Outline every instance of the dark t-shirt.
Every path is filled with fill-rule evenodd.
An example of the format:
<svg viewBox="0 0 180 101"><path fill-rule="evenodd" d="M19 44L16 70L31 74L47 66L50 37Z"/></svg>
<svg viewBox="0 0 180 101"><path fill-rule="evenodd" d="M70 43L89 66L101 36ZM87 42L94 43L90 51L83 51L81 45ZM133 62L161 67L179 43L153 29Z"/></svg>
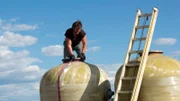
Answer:
<svg viewBox="0 0 180 101"><path fill-rule="evenodd" d="M86 34L82 29L81 29L80 33L75 36L73 34L73 30L74 29L71 28L67 29L67 30L65 34L66 37L70 39L72 43L72 47L73 47L79 44L80 42Z"/></svg>

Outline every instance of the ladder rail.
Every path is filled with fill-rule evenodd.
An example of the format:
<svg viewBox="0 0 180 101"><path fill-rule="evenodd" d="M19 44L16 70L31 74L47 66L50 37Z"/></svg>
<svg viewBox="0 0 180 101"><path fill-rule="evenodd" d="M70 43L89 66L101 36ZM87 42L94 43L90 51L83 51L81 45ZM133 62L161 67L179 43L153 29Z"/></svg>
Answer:
<svg viewBox="0 0 180 101"><path fill-rule="evenodd" d="M124 62L124 64L121 70L121 73L119 77L120 77L117 83L118 83L116 88L114 100L115 101L121 100L119 98L119 94L122 93L124 94L129 93L132 95L130 96L129 97L129 101L137 101L138 99L139 94L141 85L142 83L144 73L146 64L148 58L148 54L150 49L152 39L155 27L156 19L157 21L158 10L157 8L153 8L153 10L151 14L141 14L141 10L139 8L136 15L136 17L134 25L130 39L129 44L126 55ZM136 77L125 77L126 70L128 66L132 67L132 64L129 64L130 60L132 54L141 52L139 50L137 51L132 51L133 49L134 42L140 40L145 40L144 50L143 48L142 52L141 61L135 64L137 65L139 70L138 71ZM142 28L143 29L147 27L142 26L138 26L140 21L140 18L143 17L148 17L146 16L151 16L151 18L150 23L148 27L148 31L146 37L147 38L136 38L136 33L138 29ZM132 80L135 79L135 83L133 85L133 90L131 91L123 91L121 90L123 85L123 80ZM146 24L145 26L147 26Z"/></svg>
<svg viewBox="0 0 180 101"><path fill-rule="evenodd" d="M148 54L149 52L152 39L155 26L155 23L157 18L158 10L157 8L153 8L152 16L149 29L148 31L146 40L143 53L141 59L142 57L141 61L142 60L140 63L139 70L138 72L136 81L134 87L131 98L131 101L137 101L138 99L139 94L141 85L142 83L142 81L144 73L147 60Z"/></svg>
<svg viewBox="0 0 180 101"><path fill-rule="evenodd" d="M139 9L138 9L135 20L134 26L132 32L131 38L129 42L129 46L127 50L126 57L124 61L124 65L123 65L120 77L118 83L117 88L115 92L115 94L114 101L118 101L118 95L121 88L120 88L122 84L122 78L124 77L125 73L125 66L129 60L130 56L129 52L132 50L133 42L134 44L133 39L134 39L136 34L136 29L137 31L136 26L138 25L139 21L139 15L141 14L141 10Z"/></svg>

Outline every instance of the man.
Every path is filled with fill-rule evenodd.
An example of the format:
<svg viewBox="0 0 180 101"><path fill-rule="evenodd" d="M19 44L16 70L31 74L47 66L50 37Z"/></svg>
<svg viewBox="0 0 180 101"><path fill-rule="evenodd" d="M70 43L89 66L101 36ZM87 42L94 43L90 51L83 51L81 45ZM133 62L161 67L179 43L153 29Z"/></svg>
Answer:
<svg viewBox="0 0 180 101"><path fill-rule="evenodd" d="M72 24L72 28L67 29L65 34L64 49L64 59L70 59L70 60L75 58L75 54L74 56L73 52L75 50L77 54L77 57L79 57L81 61L85 61L86 57L85 54L87 43L86 38L86 34L84 30L83 32L82 25L82 24L80 20L77 21Z"/></svg>

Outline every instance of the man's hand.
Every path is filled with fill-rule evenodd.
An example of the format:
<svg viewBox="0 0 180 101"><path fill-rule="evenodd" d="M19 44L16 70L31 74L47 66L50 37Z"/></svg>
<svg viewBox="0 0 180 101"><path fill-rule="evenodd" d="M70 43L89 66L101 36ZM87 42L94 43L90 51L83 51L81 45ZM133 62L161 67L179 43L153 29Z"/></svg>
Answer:
<svg viewBox="0 0 180 101"><path fill-rule="evenodd" d="M72 53L72 55L70 55L70 60L75 59L75 57Z"/></svg>
<svg viewBox="0 0 180 101"><path fill-rule="evenodd" d="M84 53L81 53L81 57L80 61L84 62L86 58L86 57Z"/></svg>

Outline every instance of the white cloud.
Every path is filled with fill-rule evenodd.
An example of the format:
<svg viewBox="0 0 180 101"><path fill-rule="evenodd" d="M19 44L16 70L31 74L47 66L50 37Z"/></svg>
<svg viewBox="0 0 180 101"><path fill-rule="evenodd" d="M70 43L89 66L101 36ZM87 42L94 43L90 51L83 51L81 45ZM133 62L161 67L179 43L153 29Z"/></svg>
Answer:
<svg viewBox="0 0 180 101"><path fill-rule="evenodd" d="M33 66L29 66L23 70L25 71L23 72L35 72L40 70L40 68L36 65L31 65Z"/></svg>
<svg viewBox="0 0 180 101"><path fill-rule="evenodd" d="M169 52L171 57L176 59L179 60L180 58L180 50L176 50L176 51Z"/></svg>
<svg viewBox="0 0 180 101"><path fill-rule="evenodd" d="M87 48L87 52L96 52L100 50L102 48L98 46L96 46L94 47Z"/></svg>
<svg viewBox="0 0 180 101"><path fill-rule="evenodd" d="M22 79L27 80L36 80L40 77L38 77L34 75L29 75L31 76L24 76L24 78Z"/></svg>
<svg viewBox="0 0 180 101"><path fill-rule="evenodd" d="M63 46L59 45L50 45L52 46L44 47L42 49L42 53L43 53L47 56L62 56L63 54L63 48L64 50Z"/></svg>
<svg viewBox="0 0 180 101"><path fill-rule="evenodd" d="M21 60L19 59L24 58L26 58L29 54L30 53L26 50L21 51L17 52L14 52L10 50L6 49L2 50L0 50L0 61L2 62L4 62L0 64L0 66L4 63L7 62L8 61L9 62L14 59L16 59L14 61L17 59Z"/></svg>
<svg viewBox="0 0 180 101"><path fill-rule="evenodd" d="M38 28L38 26L37 25L33 25L21 24L12 25L11 23L7 24L6 24L2 26L2 30L9 31L25 31L34 30Z"/></svg>
<svg viewBox="0 0 180 101"><path fill-rule="evenodd" d="M18 51L19 52L14 52L6 48L2 48L1 50L0 48L0 82L0 99L3 101L25 101L23 100L33 101L37 100L39 97L39 82L43 75L46 71L45 69L41 69L38 65L31 65L32 63L37 62L41 62L41 60L29 56L30 54L30 52L26 50Z"/></svg>
<svg viewBox="0 0 180 101"><path fill-rule="evenodd" d="M108 71L108 74L114 74L118 71Z"/></svg>
<svg viewBox="0 0 180 101"><path fill-rule="evenodd" d="M0 99L3 101L25 101L25 100L29 101L33 101L39 99L39 82L35 82L31 83L24 83L14 84L0 85Z"/></svg>
<svg viewBox="0 0 180 101"><path fill-rule="evenodd" d="M46 70L40 68L39 66L35 65L31 65L32 63L37 62L41 62L39 59L28 56L31 54L26 50L15 52L14 52L5 48L1 48L3 49L0 49L0 91L0 99L3 101L22 101L26 100L30 101L34 101L38 99L39 99L39 82L42 76L46 71ZM24 83L25 82L27 83Z"/></svg>
<svg viewBox="0 0 180 101"><path fill-rule="evenodd" d="M41 68L37 65L33 64L39 62L43 62L37 58L33 57L30 56L30 52L26 50L17 51L15 52L9 49L9 47L18 47L31 45L37 42L37 38L27 35L21 35L18 33L10 32L13 31L25 31L34 30L38 27L37 25L19 24L13 24L14 21L15 23L17 19L4 20L0 19L0 82L0 99L3 101L26 101L24 100L31 101L38 101L39 97L39 82L41 78L46 71L46 70Z"/></svg>
<svg viewBox="0 0 180 101"><path fill-rule="evenodd" d="M36 25L21 24L14 24L12 23L17 21L17 19L16 18L12 18L12 19L5 21L7 20L4 20L0 19L0 29L4 31L25 31L34 30L38 28L39 27L35 24Z"/></svg>
<svg viewBox="0 0 180 101"><path fill-rule="evenodd" d="M108 78L111 84L111 89L114 90L114 86L115 74L116 74L118 69L119 69L122 64L97 64L97 66L105 71L105 72L108 76Z"/></svg>
<svg viewBox="0 0 180 101"><path fill-rule="evenodd" d="M2 28L2 25L7 21L0 18L0 25Z"/></svg>
<svg viewBox="0 0 180 101"><path fill-rule="evenodd" d="M7 31L6 32L5 31L1 37L0 35L0 46L10 46L15 47L24 46L31 45L37 42L37 38L27 35L25 36L20 35L20 34Z"/></svg>
<svg viewBox="0 0 180 101"><path fill-rule="evenodd" d="M43 51L41 52L47 56L63 56L64 47L60 45L49 45L51 46L43 47L41 51ZM100 47L98 46L94 46L96 47L91 47L87 49L87 52L96 52L100 50Z"/></svg>
<svg viewBox="0 0 180 101"><path fill-rule="evenodd" d="M6 71L0 72L0 79L6 77L15 71L13 70L8 70Z"/></svg>
<svg viewBox="0 0 180 101"><path fill-rule="evenodd" d="M115 64L96 64L97 66L103 69L106 73L111 74L115 74L122 64L117 64L119 63Z"/></svg>
<svg viewBox="0 0 180 101"><path fill-rule="evenodd" d="M7 50L9 48L6 46L0 46L0 50Z"/></svg>
<svg viewBox="0 0 180 101"><path fill-rule="evenodd" d="M23 70L23 68L18 68L16 67L15 69L11 69L0 72L0 80L3 81L10 80L14 82L22 82L27 81L25 82L30 81L35 81L33 80L38 81L39 81L44 73L47 71L44 69L35 70L29 71L28 72ZM23 67L26 68L28 67Z"/></svg>
<svg viewBox="0 0 180 101"><path fill-rule="evenodd" d="M169 52L175 56L180 56L180 50L176 50L178 51Z"/></svg>
<svg viewBox="0 0 180 101"><path fill-rule="evenodd" d="M115 77L114 79L114 77L109 77L108 80L112 82L110 83L114 82Z"/></svg>
<svg viewBox="0 0 180 101"><path fill-rule="evenodd" d="M171 45L175 44L177 40L174 38L160 38L154 41L154 43L158 45Z"/></svg>
<svg viewBox="0 0 180 101"><path fill-rule="evenodd" d="M18 81L27 80L27 77L32 78L32 76L36 76L36 78L34 78L34 80L39 79L41 76L45 71L46 70L41 69L36 65L30 65L35 62L40 62L42 61L36 58L30 57L29 56L29 52L26 50L15 52L8 50L0 50L0 78L1 82L3 80L8 80L6 81L11 80Z"/></svg>
<svg viewBox="0 0 180 101"><path fill-rule="evenodd" d="M1 18L0 21L0 27L3 23L3 20Z"/></svg>
<svg viewBox="0 0 180 101"><path fill-rule="evenodd" d="M18 20L15 18L13 18L8 21L12 22L16 22Z"/></svg>
<svg viewBox="0 0 180 101"><path fill-rule="evenodd" d="M9 50L5 49L1 49L0 52L0 56L1 58L5 58L8 57L8 56L13 54L13 52Z"/></svg>

